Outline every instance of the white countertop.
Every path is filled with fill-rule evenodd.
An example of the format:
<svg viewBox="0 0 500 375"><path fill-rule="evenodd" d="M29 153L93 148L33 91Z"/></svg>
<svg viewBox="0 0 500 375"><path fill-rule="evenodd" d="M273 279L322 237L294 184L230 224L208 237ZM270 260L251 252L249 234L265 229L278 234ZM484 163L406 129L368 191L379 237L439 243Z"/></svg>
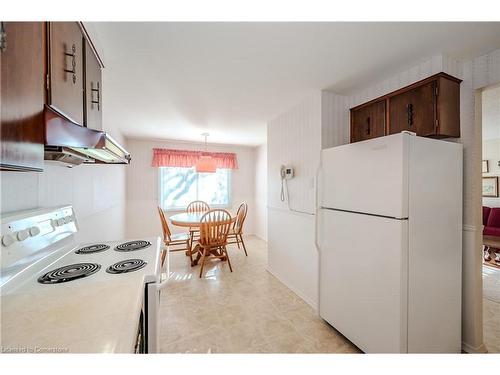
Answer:
<svg viewBox="0 0 500 375"><path fill-rule="evenodd" d="M134 351L139 321L143 300L145 282L153 281L158 277L159 263L159 238L148 239L153 244L146 249L130 252L117 252L113 250L115 245L126 241L110 243L111 249L100 253L80 255L74 253L74 247L55 262L48 265L39 265L37 272L23 276L14 283L2 288L1 305L1 349L3 353L14 352L124 353L129 353ZM78 262L93 262L101 264L101 269L93 275L73 281L57 284L45 285L37 282L38 276L57 267ZM148 262L147 266L138 271L116 275L105 273L106 268L117 261L132 258L142 259Z"/></svg>

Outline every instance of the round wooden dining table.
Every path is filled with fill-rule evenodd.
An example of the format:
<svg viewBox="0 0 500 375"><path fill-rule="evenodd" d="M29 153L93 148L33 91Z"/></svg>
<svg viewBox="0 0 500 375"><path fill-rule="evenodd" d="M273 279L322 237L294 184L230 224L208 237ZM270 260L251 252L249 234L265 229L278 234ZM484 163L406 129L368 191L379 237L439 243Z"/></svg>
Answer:
<svg viewBox="0 0 500 375"><path fill-rule="evenodd" d="M176 226L194 228L199 228L201 224L201 220L205 213L206 212L198 212L192 213L182 212L184 213L175 214L169 217L171 223ZM196 258L191 264L192 267L197 264L200 258L200 253L198 253ZM193 241L193 237L191 237L191 241L190 248L188 251L192 251ZM237 216L231 216L231 222L235 222ZM214 250L218 256L217 250ZM186 255L190 255L187 251Z"/></svg>
<svg viewBox="0 0 500 375"><path fill-rule="evenodd" d="M175 214L169 217L172 224L176 226L185 227L196 228L200 226L201 219L206 212L198 212L192 213L182 212L184 213ZM231 216L231 222L235 222L236 218L235 216Z"/></svg>

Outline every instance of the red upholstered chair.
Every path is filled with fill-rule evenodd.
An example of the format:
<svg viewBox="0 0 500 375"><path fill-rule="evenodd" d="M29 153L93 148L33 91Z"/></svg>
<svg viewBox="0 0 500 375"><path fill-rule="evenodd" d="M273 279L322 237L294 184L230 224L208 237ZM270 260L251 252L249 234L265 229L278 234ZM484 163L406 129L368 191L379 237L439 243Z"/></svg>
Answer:
<svg viewBox="0 0 500 375"><path fill-rule="evenodd" d="M488 221L488 218L492 208L485 206L482 207L483 211L483 226L486 226Z"/></svg>
<svg viewBox="0 0 500 375"><path fill-rule="evenodd" d="M487 223L483 231L483 234L486 235L492 236L496 236L500 237L500 207L494 207L493 209L492 207L488 218Z"/></svg>

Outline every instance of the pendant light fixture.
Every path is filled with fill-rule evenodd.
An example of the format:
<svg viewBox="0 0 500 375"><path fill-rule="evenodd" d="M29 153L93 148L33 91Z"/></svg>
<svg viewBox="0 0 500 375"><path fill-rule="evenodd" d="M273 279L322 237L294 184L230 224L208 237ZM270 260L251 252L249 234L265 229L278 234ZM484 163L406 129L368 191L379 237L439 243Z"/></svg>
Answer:
<svg viewBox="0 0 500 375"><path fill-rule="evenodd" d="M209 155L204 155L202 154L197 162L195 166L196 172L201 173L215 173L216 171L216 163L214 159ZM205 137L205 153L207 153L207 138L209 135L209 133L200 134Z"/></svg>

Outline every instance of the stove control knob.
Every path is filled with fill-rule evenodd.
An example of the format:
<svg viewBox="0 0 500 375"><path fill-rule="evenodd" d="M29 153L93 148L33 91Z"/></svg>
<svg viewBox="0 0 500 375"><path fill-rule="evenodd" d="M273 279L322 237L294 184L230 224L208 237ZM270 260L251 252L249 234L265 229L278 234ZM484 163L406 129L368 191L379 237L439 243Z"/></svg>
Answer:
<svg viewBox="0 0 500 375"><path fill-rule="evenodd" d="M29 230L25 229L17 232L17 238L19 241L23 241L28 238L30 234Z"/></svg>
<svg viewBox="0 0 500 375"><path fill-rule="evenodd" d="M30 228L29 231L30 236L35 237L33 236L37 236L40 232L40 229L36 226L34 226Z"/></svg>
<svg viewBox="0 0 500 375"><path fill-rule="evenodd" d="M15 242L15 238L11 235L9 234L5 234L7 235L2 236L2 240L1 241L4 246L7 247L11 245Z"/></svg>
<svg viewBox="0 0 500 375"><path fill-rule="evenodd" d="M58 220L52 219L51 222L52 227L56 228L58 226L57 221Z"/></svg>
<svg viewBox="0 0 500 375"><path fill-rule="evenodd" d="M60 226L65 224L65 222L64 218L59 218L61 219L57 219L57 226Z"/></svg>

